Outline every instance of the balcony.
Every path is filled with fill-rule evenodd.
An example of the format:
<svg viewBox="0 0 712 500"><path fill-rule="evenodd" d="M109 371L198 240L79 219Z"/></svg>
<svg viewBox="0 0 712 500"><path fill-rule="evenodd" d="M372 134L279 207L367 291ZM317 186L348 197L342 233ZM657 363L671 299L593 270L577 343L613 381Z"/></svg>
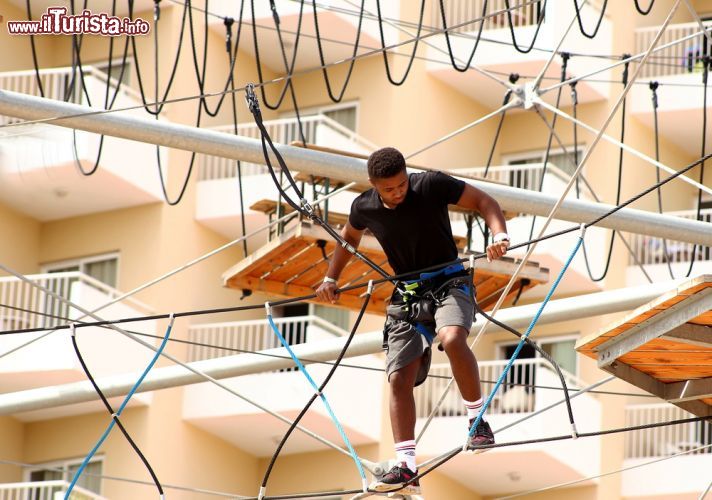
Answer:
<svg viewBox="0 0 712 500"><path fill-rule="evenodd" d="M0 498L11 500L63 500L69 485L68 481L57 480L52 481L43 481L12 483L0 483ZM105 498L79 486L75 486L70 496L70 500L105 500Z"/></svg>
<svg viewBox="0 0 712 500"><path fill-rule="evenodd" d="M236 161L201 154L198 160L200 165L199 182L197 186L196 220L217 232L231 239L241 236L240 203ZM355 153L366 154L376 149L376 146L327 116L318 114L302 117L302 124L305 137L308 143L344 150ZM266 213L249 208L265 199L277 200L278 193L266 166L242 162L241 167L243 179L243 202L248 233L267 223ZM287 144L301 139L297 118L289 118L266 121L265 126L275 143ZM348 212L354 193L343 193L330 200L330 204L338 211ZM251 123L238 125L238 135L253 138L260 138L260 132L256 125ZM213 129L232 134L232 126L224 126Z"/></svg>
<svg viewBox="0 0 712 500"><path fill-rule="evenodd" d="M480 42L472 64L486 70L505 73L497 76L504 81L509 73L517 73L525 77L535 77L550 58L548 53L535 50L523 55L513 47L507 14L503 13L489 18L485 21ZM574 6L569 2L543 2L539 1L516 7L520 2L510 2L514 35L519 47L528 48L536 30L539 19L544 16L536 43L536 47L556 47L566 28L575 16ZM504 87L474 71L458 72L449 65L448 50L444 34L430 38L427 68L431 75L489 108L500 107L504 93ZM612 23L605 15L595 42L584 37L576 25L566 37L561 50L576 53L609 53L612 49ZM462 24L482 16L484 0L453 0L447 2L445 15L448 27ZM481 23L475 22L456 29L450 39L452 49L459 67L463 66L472 51ZM608 99L610 93L609 84L582 80L577 87L579 103L584 103ZM601 62L591 58L573 58L569 60L567 73L571 76L579 76L593 71L601 67ZM580 10L585 28L590 32L600 16L601 2L589 2ZM557 56L546 73L542 88L554 83L560 79L561 67L561 58ZM431 24L438 29L443 29L442 16L438 2L434 2L431 14ZM487 4L487 13L506 10L505 0L489 0ZM571 105L569 91L565 90L562 94L561 106ZM556 92L550 92L541 96L548 101L555 102ZM610 70L599 74L600 80L610 79Z"/></svg>
<svg viewBox="0 0 712 500"><path fill-rule="evenodd" d="M14 127L7 135L0 135L0 196L5 203L36 219L44 221L137 206L163 200L155 164L156 146L105 136L98 169L94 175L86 177L78 173L73 148L72 129L41 124ZM102 108L107 85L113 95L118 82L97 69L90 66L84 68L87 99L78 76L73 80L71 68L58 68L39 71L46 98L72 102ZM0 73L0 89L40 96L34 71ZM94 166L100 146L100 135L76 131L77 160L86 172ZM126 85L122 85L116 97L114 108L140 105L140 97ZM0 115L0 124L12 123L17 120ZM125 113L145 116L142 108ZM147 176L147 168L155 174Z"/></svg>
<svg viewBox="0 0 712 500"><path fill-rule="evenodd" d="M631 247L653 281L662 281L671 279L670 272L676 277L684 277L689 269L694 250L695 263L693 269L692 275L712 274L712 250L708 247L668 240L664 242L664 239L637 234L629 234ZM639 269L631 255L626 273L628 286L643 284L648 282ZM666 215L671 215L693 220L697 218L696 210L666 212ZM712 224L712 209L701 209L699 220ZM670 270L668 268L668 261L670 265Z"/></svg>
<svg viewBox="0 0 712 500"><path fill-rule="evenodd" d="M626 498L646 499L653 498L697 499L707 486L710 478L706 472L712 470L712 448L708 447L695 451L690 451L712 444L712 424L708 422L695 422L681 425L655 428L625 433L625 461L623 466L627 468L679 453L691 452L672 459L648 465L642 468L627 470L622 473L622 496ZM669 404L652 404L648 405L631 405L626 408L626 425L633 426L693 417L690 413Z"/></svg>
<svg viewBox="0 0 712 500"><path fill-rule="evenodd" d="M186 421L243 449L249 449L255 456L270 456L288 427L284 423L221 389L206 383L187 387L184 394L183 417ZM354 446L377 442L380 438L383 373L342 367L336 371L325 391L330 404ZM268 351L280 345L266 320L254 320L228 323L193 325L188 332L190 340L223 348L192 346L189 352L189 362L215 357L240 355L236 351ZM293 370L281 370L226 379L222 381L237 392L290 419L295 418L313 393L303 374ZM275 323L290 343L297 344L343 336L348 334L315 315L275 319ZM343 442L320 401L316 401L300 424L335 443ZM299 453L324 449L324 445L298 431L292 435L285 448L285 453ZM378 368L382 368L382 362L375 354L348 359L348 364ZM306 367L319 385L331 368L326 364L311 364ZM361 388L357 399L353 397L354 387Z"/></svg>
<svg viewBox="0 0 712 500"><path fill-rule="evenodd" d="M685 38L689 39L659 51L651 56L652 61L642 68L640 78L649 81L658 81L660 85L657 90L658 100L658 120L660 134L680 147L687 153L695 157L699 157L701 140L703 97L702 65L703 59L712 53L710 47L696 22L669 25L657 46L661 46ZM652 103L652 93L647 85L635 85L630 94L630 110L638 119L652 129L654 125L654 119ZM637 53L646 49L659 30L659 26L636 29L635 35ZM708 104L706 109L707 119L712 121L712 104ZM712 25L712 21L705 21L705 26L709 29Z"/></svg>
<svg viewBox="0 0 712 500"><path fill-rule="evenodd" d="M327 64L353 57L353 45L358 35L359 16L358 12L360 5L355 6L349 0L323 0L316 3L320 36L322 40L324 60ZM263 65L278 74L285 73L285 68L280 47L280 40L275 29L275 23L269 2L254 2L255 23L258 27L257 34L260 58ZM305 2L301 26L301 36L298 47L299 53L295 66L297 70L310 68L321 64L315 39L316 35L313 6L311 2ZM299 3L288 0L277 0L275 4L279 18L284 46L290 61L295 44L299 21ZM363 17L359 42L358 55L380 47L380 37L375 4L366 3L367 14ZM242 50L254 57L254 50L250 2L245 2ZM221 16L235 16L238 12L232 0L212 0L210 11ZM400 2L381 2L381 10L384 18L400 18ZM387 45L397 43L399 33L397 29L384 22L383 27ZM225 37L225 28L221 19L211 15L209 19L211 26L221 37Z"/></svg>
<svg viewBox="0 0 712 500"><path fill-rule="evenodd" d="M460 454L440 468L442 472L483 496L501 495L513 491L529 490L565 481L580 479L598 473L600 466L600 441L592 438L497 448L484 455ZM559 378L547 362L540 358L516 360L505 382L540 386L536 388L520 385L500 388L487 413L487 420L495 431L553 403L563 398L562 390L550 390L542 387L562 387ZM467 424L462 399L453 386L418 446L419 460L436 456L463 443ZM496 434L499 443L566 434L570 428L565 405L556 408ZM433 365L428 380L416 391L417 431L421 428L441 395L451 375L449 364ZM589 431L600 430L601 405L593 396L586 394L572 400L572 406L578 429ZM479 362L480 376L483 381L495 381L502 372L507 360ZM572 375L564 373L569 389L586 385ZM492 384L483 383L483 397L487 397Z"/></svg>
<svg viewBox="0 0 712 500"><path fill-rule="evenodd" d="M538 191L541 184L541 192L556 194L562 193L570 178L568 174L550 162L544 174L544 165L540 163L531 164L495 166L488 169L486 179L523 189ZM543 267L555 270L561 269L577 240L578 231L553 239L539 242L531 258ZM581 252L573 261L557 290L562 294L594 292L602 289L599 284L592 282L589 278ZM506 222L508 233L515 243L529 240L533 216L522 214ZM608 236L607 231L593 226L586 231L586 247L590 255L603 255ZM462 215L451 214L454 234L467 234L466 225ZM554 219L547 229L547 234L571 227L575 223ZM547 291L547 287L536 287L526 292L526 298L543 298ZM475 249L483 249L483 237L475 225L472 244ZM485 168L480 167L461 169L455 171L484 177ZM537 235L543 226L546 217L536 217L533 235ZM593 197L582 183L580 199L592 202ZM507 255L515 257L524 255L527 249L523 248ZM576 199L575 188L567 194L567 199Z"/></svg>
<svg viewBox="0 0 712 500"><path fill-rule="evenodd" d="M73 350L69 330L59 330L5 357L0 358L0 392L13 392L38 387L55 385L78 381L86 378ZM4 335L0 337L0 353L4 353L42 336L56 327L68 323L64 318L77 319L83 315L56 298L43 293L29 284L12 277L0 277L0 301L5 307L0 308L0 330L39 328L47 331L26 334ZM143 370L153 352L112 330L96 327L88 327L77 330L78 345L93 375L98 378L116 374ZM32 281L89 310L96 309L120 296L120 292L79 271L26 276ZM151 311L148 307L135 300L129 298L110 305L98 313L103 319L115 319L146 314ZM14 416L27 421L102 410L101 404L91 403L23 414ZM156 334L155 321L132 324L132 328L148 334ZM151 394L137 394L132 400L132 404L146 404Z"/></svg>

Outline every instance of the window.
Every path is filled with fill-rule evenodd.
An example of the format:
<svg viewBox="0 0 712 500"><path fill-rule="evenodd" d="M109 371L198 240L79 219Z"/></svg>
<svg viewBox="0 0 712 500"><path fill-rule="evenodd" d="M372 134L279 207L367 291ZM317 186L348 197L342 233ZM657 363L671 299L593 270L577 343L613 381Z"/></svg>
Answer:
<svg viewBox="0 0 712 500"><path fill-rule="evenodd" d="M54 273L78 271L90 276L111 287L116 288L118 279L118 254L106 254L97 256L87 257L43 265L42 269L44 273Z"/></svg>
<svg viewBox="0 0 712 500"><path fill-rule="evenodd" d="M25 481L37 482L46 481L54 481L58 480L70 482L82 463L82 459L68 460L46 463L26 468L24 472ZM76 485L100 495L101 493L101 477L103 470L103 457L97 457L88 463L82 475ZM52 492L50 497L46 496L46 492L41 491L38 489L32 492L30 499L53 498L54 493L62 491L63 488L58 486Z"/></svg>
<svg viewBox="0 0 712 500"><path fill-rule="evenodd" d="M93 67L108 75L115 80L119 81L119 77L121 77L120 82L124 85L129 85L132 66L132 58L126 57L125 63L122 58L112 60L111 65L111 74L109 75L109 60L92 64ZM122 71L122 65L123 67L123 74Z"/></svg>
<svg viewBox="0 0 712 500"><path fill-rule="evenodd" d="M305 108L300 110L300 117L312 116L321 114L335 121L346 128L355 132L358 125L358 107L357 103L352 102L350 103L343 103L331 106ZM282 114L281 118L294 118L295 114L293 110Z"/></svg>
<svg viewBox="0 0 712 500"><path fill-rule="evenodd" d="M335 326L344 330L349 330L349 323L350 315L349 310L341 308L327 306L319 304L311 304L312 309L311 314L322 318Z"/></svg>
<svg viewBox="0 0 712 500"><path fill-rule="evenodd" d="M544 338L536 341L543 351L550 355L555 362L560 366L562 370L573 375L577 375L577 355L575 349L575 343L578 336L577 334ZM518 364L514 364L508 374L506 382L520 384L534 384L535 371L532 365ZM516 359L520 360L540 358L541 354L530 345L525 344ZM509 360L516 349L517 343L506 343L499 346L499 359ZM532 390L528 388L528 392Z"/></svg>

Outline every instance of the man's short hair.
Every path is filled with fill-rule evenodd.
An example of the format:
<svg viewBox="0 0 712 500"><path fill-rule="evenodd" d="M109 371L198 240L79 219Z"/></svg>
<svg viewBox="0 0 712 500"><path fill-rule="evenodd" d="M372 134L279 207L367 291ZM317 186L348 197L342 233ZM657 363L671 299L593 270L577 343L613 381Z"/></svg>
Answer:
<svg viewBox="0 0 712 500"><path fill-rule="evenodd" d="M371 179L377 178L377 179L393 177L406 169L406 165L405 160L401 152L392 147L385 147L373 152L369 157L367 163L368 174Z"/></svg>

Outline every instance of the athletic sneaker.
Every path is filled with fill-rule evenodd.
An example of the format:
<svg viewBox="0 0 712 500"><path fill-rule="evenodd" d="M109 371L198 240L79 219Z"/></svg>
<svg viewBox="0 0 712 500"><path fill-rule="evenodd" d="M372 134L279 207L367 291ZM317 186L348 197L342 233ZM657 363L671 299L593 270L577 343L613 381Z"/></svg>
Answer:
<svg viewBox="0 0 712 500"><path fill-rule="evenodd" d="M398 490L398 493L407 494L420 494L421 491L418 478L405 486L404 485L417 475L417 471L413 472L407 466L404 461L395 465L382 477L380 481L375 481L370 485L370 489L377 492L385 492Z"/></svg>
<svg viewBox="0 0 712 500"><path fill-rule="evenodd" d="M482 419L477 426L473 435L468 435L467 444L467 449L479 453L487 451L487 449L477 449L482 446L490 445L495 443L494 435L488 423ZM468 432L471 428L475 420L474 418L469 421Z"/></svg>

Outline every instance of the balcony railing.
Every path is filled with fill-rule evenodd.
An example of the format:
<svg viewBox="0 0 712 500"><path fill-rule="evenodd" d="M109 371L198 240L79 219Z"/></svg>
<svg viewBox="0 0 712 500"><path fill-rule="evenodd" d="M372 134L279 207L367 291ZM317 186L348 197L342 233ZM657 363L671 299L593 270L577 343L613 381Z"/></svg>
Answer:
<svg viewBox="0 0 712 500"><path fill-rule="evenodd" d="M61 480L56 480L52 481L44 481L0 484L0 500L62 500L69 486L68 482ZM70 496L70 500L105 500L105 498L81 487L75 485Z"/></svg>
<svg viewBox="0 0 712 500"><path fill-rule="evenodd" d="M458 25L482 17L482 11L485 0L451 0L443 3L445 8L445 16L448 27ZM514 0L510 2L512 23L515 28L536 25L542 15L545 1L527 2ZM498 15L487 18L482 29L487 30L505 28L509 26L508 15L504 12ZM432 11L432 25L438 29L443 29L442 14L439 2L433 2ZM506 2L502 0L488 0L486 13L506 10ZM473 22L450 31L452 32L463 33L478 31L480 26L480 22Z"/></svg>
<svg viewBox="0 0 712 500"><path fill-rule="evenodd" d="M39 71L40 79L44 93L44 97L51 99L70 102L78 104L87 104L81 82L81 76L78 69L74 70L70 67L61 67L59 68L43 69ZM25 71L7 72L0 73L0 89L37 96L41 95L34 69ZM113 76L110 80L107 74L92 66L82 66L84 78L100 82L105 85L108 81L112 94L120 83ZM140 95L125 84L121 86L120 94L139 103ZM20 121L15 118L0 115L0 125ZM103 104L104 100L92 95L92 106L98 106Z"/></svg>
<svg viewBox="0 0 712 500"><path fill-rule="evenodd" d="M277 338L267 320L249 320L233 322L194 325L189 328L189 338L191 342L204 345L190 345L188 351L188 361L196 361L238 354L243 351L252 352L281 347L279 339ZM343 336L349 333L317 316L310 315L282 318L275 318L274 322L290 345L304 343L308 341L310 327L316 326L335 336Z"/></svg>
<svg viewBox="0 0 712 500"><path fill-rule="evenodd" d="M0 303L8 307L0 307L0 330L32 328L50 329L68 322L65 318L76 318L79 312L59 299L43 292L30 284L13 277L1 277L0 282ZM26 276L29 280L50 290L66 300L71 300L72 287L77 283L86 285L105 295L108 300L116 299L123 293L81 272L63 272L32 275ZM140 311L149 312L149 307L134 299L128 298L124 302Z"/></svg>
<svg viewBox="0 0 712 500"><path fill-rule="evenodd" d="M308 143L334 147L338 149L348 149L349 143L357 152L364 151L369 152L375 150L377 146L334 120L322 114L301 117L302 126L304 137ZM200 155L201 166L198 180L210 180L232 178L237 177L237 168L234 160L204 155ZM274 143L287 144L294 141L302 141L298 122L296 118L288 118L265 121L264 124ZM252 123L238 125L237 135L245 137L260 139L260 131L256 125ZM267 173L267 166L243 162L241 166L242 175L255 175ZM221 126L212 129L233 134L233 126Z"/></svg>
<svg viewBox="0 0 712 500"><path fill-rule="evenodd" d="M690 243L667 240L664 245L663 239L637 234L629 234L630 243L639 261L643 264L663 264L668 260L671 264L682 263L690 263L695 247L695 261L707 261L712 260L712 250L708 247L690 244ZM687 219L696 220L697 216L696 210L688 210L684 211L666 212L666 215L671 215ZM702 209L700 213L700 220L712 224L712 209ZM636 265L634 258L630 255L629 260L630 267ZM667 249L667 258L664 250Z"/></svg>
<svg viewBox="0 0 712 500"><path fill-rule="evenodd" d="M536 384L538 370L554 371L545 360L538 358L517 360L510 369L503 385L493 399L488 412L495 414L529 413L535 411L536 401L536 389L532 386ZM425 418L429 416L443 392L452 374L449 364L436 364L431 367L429 376L425 383L416 390L416 406L417 418ZM435 416L440 417L460 416L465 414L464 405L462 398L456 388L452 387L437 412ZM478 362L480 377L482 381L497 381L509 360L498 360ZM574 375L564 372L564 376L569 389L584 386ZM482 383L483 399L488 397L493 384Z"/></svg>
<svg viewBox="0 0 712 500"><path fill-rule="evenodd" d="M695 73L702 73L703 58L712 54L712 49L701 32L699 35L664 49L653 54L650 61L641 69L640 77L659 77ZM701 31L699 26L695 21L690 23L678 24L668 26L658 44L658 47L692 35ZM649 47L659 30L659 26L638 28L635 33L635 43L636 53L642 53ZM703 22L707 28L712 27L712 21Z"/></svg>
<svg viewBox="0 0 712 500"><path fill-rule="evenodd" d="M712 444L712 423L701 421L672 426L659 427L629 432L625 434L625 459L632 459L668 456L680 452L689 451L702 446ZM668 404L652 404L650 405L631 405L626 408L626 426L636 426L693 417L693 415L675 406ZM691 453L692 454L712 454L712 448L705 448Z"/></svg>

